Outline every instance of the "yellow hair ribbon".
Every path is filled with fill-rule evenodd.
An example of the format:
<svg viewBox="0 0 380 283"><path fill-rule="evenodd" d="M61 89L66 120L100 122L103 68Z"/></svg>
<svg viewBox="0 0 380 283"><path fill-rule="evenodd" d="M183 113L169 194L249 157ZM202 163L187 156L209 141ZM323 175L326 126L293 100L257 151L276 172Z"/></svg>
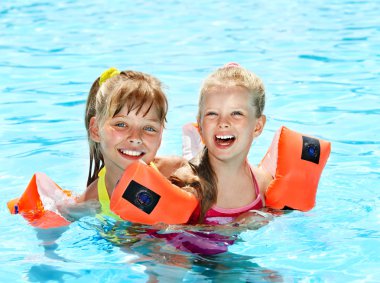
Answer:
<svg viewBox="0 0 380 283"><path fill-rule="evenodd" d="M99 82L99 86L101 86L104 82L110 78L120 74L121 72L116 68L112 67L103 72L100 76Z"/></svg>

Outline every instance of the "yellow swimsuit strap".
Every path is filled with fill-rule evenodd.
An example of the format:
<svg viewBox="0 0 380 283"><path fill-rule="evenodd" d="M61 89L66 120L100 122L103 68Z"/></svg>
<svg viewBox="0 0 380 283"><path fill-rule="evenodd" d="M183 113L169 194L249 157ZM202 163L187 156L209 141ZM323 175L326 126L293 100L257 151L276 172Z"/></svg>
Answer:
<svg viewBox="0 0 380 283"><path fill-rule="evenodd" d="M97 186L98 190L98 198L101 205L101 211L102 214L113 218L118 220L122 220L121 218L110 210L110 198L106 187L105 180L106 169L107 168L103 167L98 174L98 182ZM150 162L150 166L158 171L158 169L156 165L152 162Z"/></svg>
<svg viewBox="0 0 380 283"><path fill-rule="evenodd" d="M149 163L149 167L150 166L156 170L159 171L157 167L153 161Z"/></svg>
<svg viewBox="0 0 380 283"><path fill-rule="evenodd" d="M106 187L105 180L106 169L107 168L103 167L98 174L98 182L97 186L98 190L98 198L101 205L101 214L111 217L118 220L121 220L121 218L110 210L110 198Z"/></svg>

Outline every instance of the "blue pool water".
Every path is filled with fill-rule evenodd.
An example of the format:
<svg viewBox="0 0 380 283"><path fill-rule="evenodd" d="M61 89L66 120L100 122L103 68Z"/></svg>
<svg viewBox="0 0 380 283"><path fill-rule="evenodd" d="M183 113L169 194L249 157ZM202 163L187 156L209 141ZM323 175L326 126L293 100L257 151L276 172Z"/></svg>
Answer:
<svg viewBox="0 0 380 283"><path fill-rule="evenodd" d="M167 1L163 4L146 1L101 1L41 1L1 0L0 5L0 215L0 282L156 282L288 282L380 282L380 268L380 40L380 1L327 0L315 1L296 0L288 1ZM275 131L282 125L332 142L332 153L320 181L315 208L308 212L293 212L271 219L266 225L238 231L238 240L227 253L212 257L200 257L177 251L156 240L148 239L121 247L102 237L103 229L96 220L86 218L73 224L55 241L55 231L41 233L29 226L22 217L9 215L6 201L20 195L35 171L43 171L63 187L79 193L84 190L88 164L86 135L83 120L86 96L93 80L106 68L134 69L154 74L166 84L170 107L167 127L160 155L181 154L181 125L195 119L199 86L203 78L216 67L234 60L254 71L264 80L268 95L266 111L268 119L264 132L251 148L250 161L257 164L268 148Z"/></svg>

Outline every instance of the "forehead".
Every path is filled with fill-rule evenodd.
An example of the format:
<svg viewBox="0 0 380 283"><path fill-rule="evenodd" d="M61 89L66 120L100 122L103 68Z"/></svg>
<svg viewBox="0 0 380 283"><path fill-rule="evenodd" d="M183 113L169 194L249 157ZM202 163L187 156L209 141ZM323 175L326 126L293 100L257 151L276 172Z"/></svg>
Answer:
<svg viewBox="0 0 380 283"><path fill-rule="evenodd" d="M207 90L204 97L204 104L212 106L213 105L221 105L242 106L246 105L247 106L252 103L249 103L250 99L250 93L246 88L238 86L214 86Z"/></svg>
<svg viewBox="0 0 380 283"><path fill-rule="evenodd" d="M115 117L120 116L138 116L136 117L152 120L158 121L159 123L160 118L159 111L157 105L148 103L143 104L141 107L132 107L132 110L128 103L125 103L121 109L115 116Z"/></svg>

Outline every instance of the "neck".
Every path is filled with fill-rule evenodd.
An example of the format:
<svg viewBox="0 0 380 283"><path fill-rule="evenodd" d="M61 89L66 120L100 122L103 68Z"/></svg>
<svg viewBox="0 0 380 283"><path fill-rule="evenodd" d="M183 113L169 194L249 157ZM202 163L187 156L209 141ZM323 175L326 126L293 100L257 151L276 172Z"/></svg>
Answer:
<svg viewBox="0 0 380 283"><path fill-rule="evenodd" d="M107 171L106 169L105 181L106 187L109 197L111 197L112 194L118 181L119 181L121 177L123 172L119 173L113 172L113 170L109 170L106 166Z"/></svg>
<svg viewBox="0 0 380 283"><path fill-rule="evenodd" d="M236 173L241 172L248 167L249 167L246 156L239 158L223 160L216 158L216 157L209 154L209 160L212 167L215 173L218 177L221 176L232 176L234 175L231 175Z"/></svg>
<svg viewBox="0 0 380 283"><path fill-rule="evenodd" d="M232 208L241 207L250 203L255 198L254 191L252 188L253 184L252 177L251 168L246 158L238 162L225 162L218 160L210 161L217 178L217 197L216 206L224 208Z"/></svg>

